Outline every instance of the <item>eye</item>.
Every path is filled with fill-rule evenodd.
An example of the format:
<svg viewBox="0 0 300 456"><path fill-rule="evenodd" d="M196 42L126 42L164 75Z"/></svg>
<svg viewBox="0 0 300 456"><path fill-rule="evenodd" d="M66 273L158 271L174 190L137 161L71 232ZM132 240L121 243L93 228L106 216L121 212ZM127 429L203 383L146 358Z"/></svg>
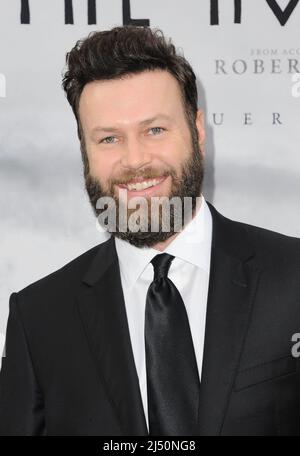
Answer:
<svg viewBox="0 0 300 456"><path fill-rule="evenodd" d="M161 127L153 127L149 130L152 131L154 134L155 135L162 133L165 129Z"/></svg>
<svg viewBox="0 0 300 456"><path fill-rule="evenodd" d="M114 136L110 136L108 137L107 137L101 140L100 143L109 144L114 144L113 140L116 139Z"/></svg>

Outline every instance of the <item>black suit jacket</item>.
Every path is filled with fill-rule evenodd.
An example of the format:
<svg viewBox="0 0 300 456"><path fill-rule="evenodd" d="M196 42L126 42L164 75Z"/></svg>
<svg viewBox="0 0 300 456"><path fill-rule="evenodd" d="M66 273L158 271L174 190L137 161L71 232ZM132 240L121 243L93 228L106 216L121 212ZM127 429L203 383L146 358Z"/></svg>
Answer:
<svg viewBox="0 0 300 456"><path fill-rule="evenodd" d="M0 380L0 435L95 435L102 436L125 435L129 436L148 435L130 339L114 238L93 248L52 274L11 295L6 340L6 356L2 361ZM292 334L300 332L300 240L225 218L208 202L213 218L213 231L211 265L199 411L199 435L300 435L300 381L299 358L291 356Z"/></svg>

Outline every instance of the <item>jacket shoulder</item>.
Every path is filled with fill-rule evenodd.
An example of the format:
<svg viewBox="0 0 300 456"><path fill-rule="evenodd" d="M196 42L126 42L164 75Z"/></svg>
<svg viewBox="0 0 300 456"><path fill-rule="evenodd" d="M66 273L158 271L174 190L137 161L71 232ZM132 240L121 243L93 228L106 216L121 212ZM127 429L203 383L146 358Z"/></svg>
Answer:
<svg viewBox="0 0 300 456"><path fill-rule="evenodd" d="M256 248L258 248L262 251L267 251L275 253L280 251L288 253L295 253L300 254L300 238L291 236L278 232L261 227L240 222L233 222L239 224L246 232L250 240Z"/></svg>
<svg viewBox="0 0 300 456"><path fill-rule="evenodd" d="M270 265L273 263L287 263L300 266L300 239L296 237L290 236L265 228L231 219L221 214L208 202L213 218L213 222L215 226L215 230L214 243L219 246L230 254L239 258L243 257L244 251L254 253L261 264Z"/></svg>
<svg viewBox="0 0 300 456"><path fill-rule="evenodd" d="M268 266L275 266L275 264L287 267L291 266L291 267L300 271L300 238L291 236L285 234L261 227L234 220L227 219L227 223L240 241L243 239L251 245L252 249L261 265ZM238 237L237 233L240 233Z"/></svg>
<svg viewBox="0 0 300 456"><path fill-rule="evenodd" d="M104 246L109 240L109 239L104 242L93 247L55 271L30 284L18 292L18 296L21 300L29 297L33 299L41 296L41 292L46 298L48 295L52 296L68 292L72 294L76 293L83 277L89 266L95 257L98 256ZM104 257L102 261L106 261Z"/></svg>

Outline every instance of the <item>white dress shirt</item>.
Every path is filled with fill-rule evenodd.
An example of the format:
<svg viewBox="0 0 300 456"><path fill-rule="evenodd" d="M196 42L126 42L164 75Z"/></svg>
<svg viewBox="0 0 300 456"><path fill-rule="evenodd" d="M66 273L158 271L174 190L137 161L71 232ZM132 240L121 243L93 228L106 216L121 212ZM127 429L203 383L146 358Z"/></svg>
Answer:
<svg viewBox="0 0 300 456"><path fill-rule="evenodd" d="M148 418L147 395L144 329L146 295L154 274L153 266L150 262L154 256L160 253L168 253L175 257L171 264L168 275L180 292L185 305L189 321L200 379L201 379L207 299L209 279L212 229L212 217L208 206L202 194L201 197L201 205L194 217L166 248L163 252L153 248L137 248L126 241L115 238L116 249L120 267L120 272L124 298L134 359L138 377L146 421L148 427Z"/></svg>

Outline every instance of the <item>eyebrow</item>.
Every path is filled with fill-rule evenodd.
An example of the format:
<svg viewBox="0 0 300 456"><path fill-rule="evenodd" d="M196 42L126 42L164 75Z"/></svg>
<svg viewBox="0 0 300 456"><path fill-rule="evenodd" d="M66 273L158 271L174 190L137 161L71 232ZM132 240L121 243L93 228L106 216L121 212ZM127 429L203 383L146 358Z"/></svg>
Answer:
<svg viewBox="0 0 300 456"><path fill-rule="evenodd" d="M159 115L146 119L145 119L140 122L139 121L139 125L144 126L158 120L164 120L171 121L172 119L171 117L165 114L159 114ZM120 130L120 128L112 127L107 127L97 126L92 129L92 133L99 132L115 132Z"/></svg>

